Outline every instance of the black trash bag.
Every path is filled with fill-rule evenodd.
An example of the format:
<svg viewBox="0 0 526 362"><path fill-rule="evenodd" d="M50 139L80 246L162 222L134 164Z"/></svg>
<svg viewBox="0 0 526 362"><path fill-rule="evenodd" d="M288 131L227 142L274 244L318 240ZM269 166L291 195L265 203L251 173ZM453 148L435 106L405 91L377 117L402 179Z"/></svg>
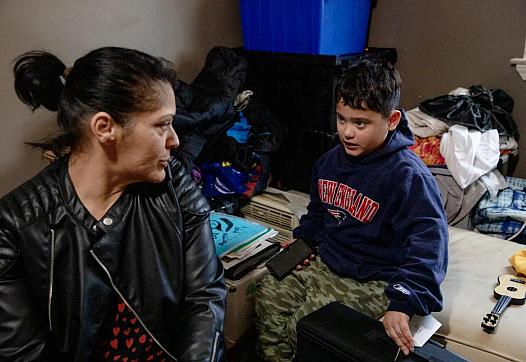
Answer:
<svg viewBox="0 0 526 362"><path fill-rule="evenodd" d="M495 105L501 108L505 111L511 114L514 108L514 101L504 90L500 89L493 89L491 90L493 98L493 101Z"/></svg>
<svg viewBox="0 0 526 362"><path fill-rule="evenodd" d="M490 108L496 106L501 108L508 113L512 113L514 106L514 101L504 90L500 89L493 89L489 90L479 85L469 87L469 92L472 97L485 108Z"/></svg>
<svg viewBox="0 0 526 362"><path fill-rule="evenodd" d="M520 138L520 133L516 124L511 115L514 107L514 101L503 89L493 89L489 90L479 85L477 86L473 86L469 88L470 95L485 109L490 110L498 121L506 131L506 135L514 137L518 141Z"/></svg>
<svg viewBox="0 0 526 362"><path fill-rule="evenodd" d="M419 108L424 112L451 125L458 124L483 132L493 129L498 129L499 135L512 136L518 141L520 137L517 126L510 113L513 108L514 101L501 89L489 90L481 86L472 86L469 90L471 95L445 95L426 100L420 103Z"/></svg>

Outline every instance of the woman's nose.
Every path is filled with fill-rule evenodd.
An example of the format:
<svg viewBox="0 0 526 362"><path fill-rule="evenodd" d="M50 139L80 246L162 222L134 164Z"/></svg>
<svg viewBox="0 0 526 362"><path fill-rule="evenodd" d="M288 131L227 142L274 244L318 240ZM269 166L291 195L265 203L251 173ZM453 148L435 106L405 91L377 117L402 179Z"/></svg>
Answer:
<svg viewBox="0 0 526 362"><path fill-rule="evenodd" d="M179 139L173 127L174 126L170 126L169 134L167 138L166 147L169 149L174 149L178 147L180 143Z"/></svg>

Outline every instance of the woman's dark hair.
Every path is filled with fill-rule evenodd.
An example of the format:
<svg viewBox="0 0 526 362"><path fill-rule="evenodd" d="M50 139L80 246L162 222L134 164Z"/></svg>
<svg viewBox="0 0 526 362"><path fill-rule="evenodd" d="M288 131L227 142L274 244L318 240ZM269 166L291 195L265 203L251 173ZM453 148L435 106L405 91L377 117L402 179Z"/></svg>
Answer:
<svg viewBox="0 0 526 362"><path fill-rule="evenodd" d="M130 115L154 110L159 105L160 83L175 84L176 73L171 63L163 58L157 58L136 50L114 47L104 47L92 51L77 60L72 68L66 70L66 65L53 55L42 51L33 51L25 53L17 58L14 67L16 93L20 99L34 110L42 106L52 111L58 111L57 121L63 133L45 142L28 143L33 146L53 151L56 155L62 155L79 143L83 132L83 120L89 115L101 111L108 112L117 123L124 125L128 122Z"/></svg>
<svg viewBox="0 0 526 362"><path fill-rule="evenodd" d="M383 60L371 59L365 59L352 63L339 80L336 89L336 102L343 101L344 105L357 109L364 110L368 109L379 113L386 117L388 117L392 111L398 107L400 99L400 94L401 80L398 71L389 63Z"/></svg>

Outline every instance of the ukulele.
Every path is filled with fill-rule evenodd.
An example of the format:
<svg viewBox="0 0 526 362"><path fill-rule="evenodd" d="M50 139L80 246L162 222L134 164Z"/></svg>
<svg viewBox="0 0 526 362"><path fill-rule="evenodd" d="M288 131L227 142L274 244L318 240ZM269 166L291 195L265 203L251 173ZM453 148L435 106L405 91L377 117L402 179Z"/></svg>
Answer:
<svg viewBox="0 0 526 362"><path fill-rule="evenodd" d="M494 332L499 320L499 317L507 306L511 304L525 304L526 298L526 278L512 275L502 275L498 277L498 285L494 290L494 296L498 301L490 313L486 314L481 323L481 326L485 332L490 333Z"/></svg>

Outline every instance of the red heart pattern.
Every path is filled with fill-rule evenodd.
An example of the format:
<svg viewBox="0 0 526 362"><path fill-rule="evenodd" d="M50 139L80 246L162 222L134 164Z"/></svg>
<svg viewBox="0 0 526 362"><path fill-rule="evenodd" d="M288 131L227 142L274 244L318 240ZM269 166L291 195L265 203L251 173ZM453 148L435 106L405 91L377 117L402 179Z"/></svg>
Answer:
<svg viewBox="0 0 526 362"><path fill-rule="evenodd" d="M138 321L137 317L127 306L124 302L120 301L114 304L113 309L105 318L100 327L97 341L94 347L94 351L91 359L98 361L112 361L135 362L143 361L156 362L173 362L173 359L167 357L163 349L159 346Z"/></svg>
<svg viewBox="0 0 526 362"><path fill-rule="evenodd" d="M118 309L119 313L123 313L123 312L125 308L125 304L123 303L118 303Z"/></svg>
<svg viewBox="0 0 526 362"><path fill-rule="evenodd" d="M133 346L134 340L133 338L132 338L128 339L126 339L126 345L129 350L132 344Z"/></svg>
<svg viewBox="0 0 526 362"><path fill-rule="evenodd" d="M117 349L118 347L118 341L117 339L113 339L110 343L110 345L113 349Z"/></svg>

